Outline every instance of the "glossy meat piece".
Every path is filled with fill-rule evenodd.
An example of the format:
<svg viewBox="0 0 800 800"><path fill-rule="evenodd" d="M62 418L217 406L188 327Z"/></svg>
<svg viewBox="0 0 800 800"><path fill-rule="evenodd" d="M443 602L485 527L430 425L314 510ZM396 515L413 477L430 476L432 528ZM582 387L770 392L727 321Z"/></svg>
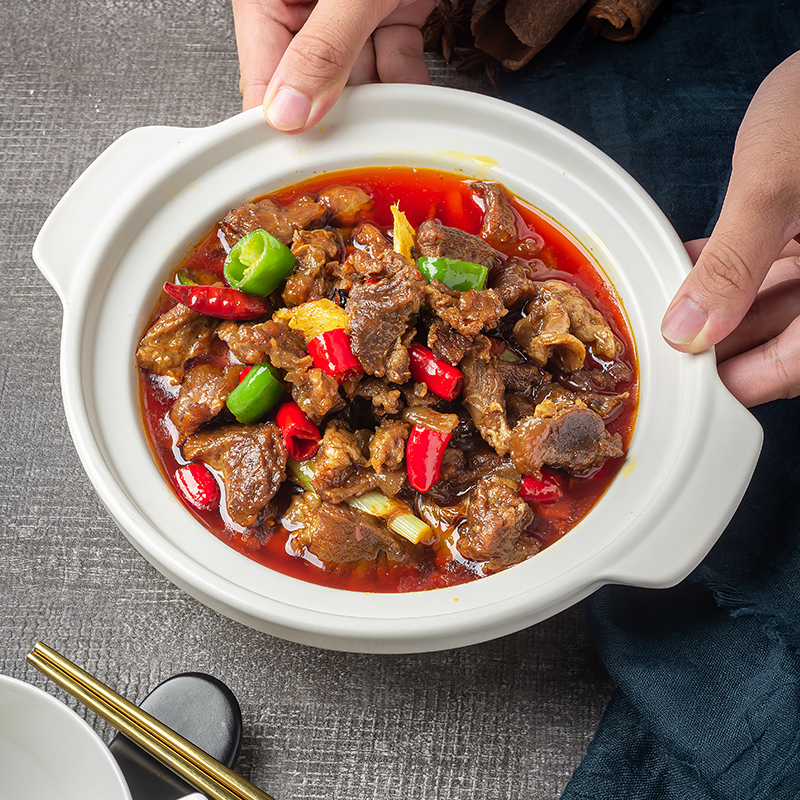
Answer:
<svg viewBox="0 0 800 800"><path fill-rule="evenodd" d="M384 421L377 427L369 442L369 449L370 457L369 464L376 473L398 469L404 461L406 443L411 427L408 423L400 421Z"/></svg>
<svg viewBox="0 0 800 800"><path fill-rule="evenodd" d="M463 374L462 402L469 412L476 427L480 434L495 450L499 455L508 453L511 431L506 420L505 387L498 371L491 358L485 359L480 357L472 351L461 361L460 368Z"/></svg>
<svg viewBox="0 0 800 800"><path fill-rule="evenodd" d="M513 327L514 338L532 360L537 364L543 366L552 358L567 372L578 370L583 366L586 354L585 345L570 332L569 316L564 306L555 299L542 297L532 302L529 307L529 313L521 318Z"/></svg>
<svg viewBox="0 0 800 800"><path fill-rule="evenodd" d="M466 527L457 544L458 551L466 558L484 563L485 574L495 572L522 561L539 550L536 540L525 533L535 518L533 510L518 494L519 482L500 475L493 475L480 480L470 494Z"/></svg>
<svg viewBox="0 0 800 800"><path fill-rule="evenodd" d="M510 442L510 451L514 464L522 473L540 477L542 465L560 468L576 476L586 475L594 468L600 466L608 459L623 455L621 437L617 434L612 435L607 432L601 417L577 398L571 402L565 399L556 402L546 400L538 404L534 415L522 419L513 430Z"/></svg>
<svg viewBox="0 0 800 800"><path fill-rule="evenodd" d="M193 366L187 371L181 384L178 397L170 412L170 418L178 431L178 445L190 435L194 433L203 425L215 418L224 407L229 393L237 386L242 368L238 365L224 367L208 363L201 363Z"/></svg>
<svg viewBox="0 0 800 800"><path fill-rule="evenodd" d="M168 377L174 386L183 380L186 362L190 359L210 351L218 320L199 314L181 304L177 304L172 308L161 315L148 329L140 340L136 353L136 361L138 366L155 374Z"/></svg>
<svg viewBox="0 0 800 800"><path fill-rule="evenodd" d="M313 489L324 499L334 503L339 503L351 497L359 496L375 488L375 474L367 465L361 450L357 437L342 424L336 421L330 421L326 427L319 451L313 461L314 476L312 482Z"/></svg>
<svg viewBox="0 0 800 800"><path fill-rule="evenodd" d="M218 337L227 343L232 353L244 364L259 364L269 361L275 368L301 371L312 367L313 361L307 352L304 338L299 332L291 330L288 326L288 319L273 319L257 323L238 323L231 321L224 321L217 330Z"/></svg>
<svg viewBox="0 0 800 800"><path fill-rule="evenodd" d="M305 363L302 368L286 371L284 378L289 385L292 398L311 421L319 425L327 414L341 410L346 403L339 391L339 385L336 379L316 367L306 368Z"/></svg>
<svg viewBox="0 0 800 800"><path fill-rule="evenodd" d="M352 350L367 374L384 377L395 383L404 383L410 379L406 336L422 304L424 296L423 290L424 280L415 267L400 255L390 252L381 257L380 264L386 277L374 282L355 285L350 291L345 308L350 324L350 339Z"/></svg>
<svg viewBox="0 0 800 800"><path fill-rule="evenodd" d="M525 362L521 363L516 363L505 361L497 357L493 357L492 362L507 391L529 393L550 380L551 376L535 364Z"/></svg>
<svg viewBox="0 0 800 800"><path fill-rule="evenodd" d="M183 447L183 454L189 460L200 459L213 468L221 472L225 486L227 510L232 520L243 527L255 524L269 504L286 476L287 453L280 431L273 422L253 425L232 424L195 434L189 437Z"/></svg>
<svg viewBox="0 0 800 800"><path fill-rule="evenodd" d="M517 231L516 218L509 199L503 187L495 182L474 181L469 183L469 187L483 198L485 206L485 212L480 232L480 236L489 242L501 244L516 241L519 237Z"/></svg>
<svg viewBox="0 0 800 800"><path fill-rule="evenodd" d="M269 198L263 198L254 202L248 202L229 212L222 220L221 226L232 244L245 235L260 228L265 230L287 246L291 244L295 231L315 227L324 221L328 215L328 209L322 201L315 199L310 195L305 194L298 197L288 205L284 206Z"/></svg>
<svg viewBox="0 0 800 800"><path fill-rule="evenodd" d="M510 310L518 308L536 296L537 288L536 277L544 267L543 261L533 260L529 263L518 260L512 260L494 272L490 277L489 284L499 295L505 307Z"/></svg>
<svg viewBox="0 0 800 800"><path fill-rule="evenodd" d="M386 252L393 250L392 243L384 235L378 227L372 223L363 223L356 228L353 233L351 242L355 248L366 253L373 258L377 258Z"/></svg>
<svg viewBox="0 0 800 800"><path fill-rule="evenodd" d="M479 237L468 233L457 228L448 227L431 220L426 220L417 228L415 241L417 250L420 256L435 257L443 257L480 264L486 266L491 270L497 268L501 263L500 254L490 245Z"/></svg>
<svg viewBox="0 0 800 800"><path fill-rule="evenodd" d="M471 290L464 292L451 289L437 280L433 280L425 288L425 296L433 312L440 318L465 337L471 337L486 329L496 328L498 322L507 312L496 290Z"/></svg>
<svg viewBox="0 0 800 800"><path fill-rule="evenodd" d="M515 338L535 362L542 365L551 357L555 356L557 362L568 373L582 368L588 344L599 357L610 360L616 358L622 348L602 316L576 288L562 281L551 280L538 285L536 298L530 303L527 316L522 318L514 327Z"/></svg>
<svg viewBox="0 0 800 800"><path fill-rule="evenodd" d="M330 212L330 223L342 227L351 227L357 223L361 214L371 208L373 204L372 198L363 189L353 186L337 186L329 187L318 194L318 200L322 202Z"/></svg>
<svg viewBox="0 0 800 800"><path fill-rule="evenodd" d="M472 342L471 338L465 336L447 323L440 319L436 319L431 325L428 334L428 346L436 357L454 366L458 364L466 354Z"/></svg>
<svg viewBox="0 0 800 800"><path fill-rule="evenodd" d="M309 491L293 498L285 519L295 530L290 542L296 553L306 550L321 560L327 570L356 562L373 562L381 555L396 563L408 559L408 549L389 530L381 520L344 504L336 505L323 500Z"/></svg>
<svg viewBox="0 0 800 800"><path fill-rule="evenodd" d="M292 272L286 280L281 297L287 306L296 306L308 301L327 297L335 281L330 262L337 256L339 249L337 238L333 231L325 229L318 229L310 231L300 230L295 232L291 249L297 260Z"/></svg>
<svg viewBox="0 0 800 800"><path fill-rule="evenodd" d="M353 389L354 396L362 397L370 400L372 405L373 413L380 417L399 414L403 410L404 405L399 388L388 385L382 380L375 378L367 377L358 382Z"/></svg>

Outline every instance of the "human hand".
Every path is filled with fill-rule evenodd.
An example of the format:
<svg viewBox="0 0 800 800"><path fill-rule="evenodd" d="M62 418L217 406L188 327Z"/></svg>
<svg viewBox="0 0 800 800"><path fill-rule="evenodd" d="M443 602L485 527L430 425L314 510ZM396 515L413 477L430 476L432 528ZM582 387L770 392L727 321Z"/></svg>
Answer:
<svg viewBox="0 0 800 800"><path fill-rule="evenodd" d="M686 244L697 264L677 292L666 313L661 327L665 340L680 351L698 353L716 344L720 377L731 392L746 406L800 395L800 244L795 240L800 232L800 52L783 62L765 79L753 98L738 133L734 151L732 176L720 216L709 241Z"/></svg>
<svg viewBox="0 0 800 800"><path fill-rule="evenodd" d="M359 84L374 82L429 83L430 79L423 55L421 28L435 4L435 0L249 0L232 0L241 75L240 86L245 110L263 103L266 120L277 130L296 134L315 125L334 105L346 83Z"/></svg>

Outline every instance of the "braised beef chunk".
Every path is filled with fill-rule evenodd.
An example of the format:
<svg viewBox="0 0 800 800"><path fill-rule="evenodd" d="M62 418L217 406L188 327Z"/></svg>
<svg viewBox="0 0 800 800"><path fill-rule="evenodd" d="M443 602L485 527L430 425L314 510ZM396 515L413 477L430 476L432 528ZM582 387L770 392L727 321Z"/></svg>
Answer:
<svg viewBox="0 0 800 800"><path fill-rule="evenodd" d="M318 199L324 203L331 215L330 223L342 227L351 227L357 223L361 214L373 206L372 198L361 188L353 186L332 186L319 193Z"/></svg>
<svg viewBox="0 0 800 800"><path fill-rule="evenodd" d="M407 344L404 338L422 304L424 280L418 271L403 257L393 252L384 255L380 262L388 276L377 281L355 286L351 289L345 308L350 324L350 341L353 352L367 373L379 377L385 376L394 383L403 383L409 380Z"/></svg>
<svg viewBox="0 0 800 800"><path fill-rule="evenodd" d="M341 423L336 420L329 422L325 430L319 451L313 460L314 476L312 483L314 490L323 498L333 503L339 503L351 497L359 496L375 488L375 476L373 470L368 467L356 436Z"/></svg>
<svg viewBox="0 0 800 800"><path fill-rule="evenodd" d="M619 343L602 316L576 288L562 281L551 280L538 285L536 296L527 309L529 313L514 326L514 336L527 353L537 364L544 365L551 356L567 372L572 372L583 367L587 344L602 358L613 359L619 354Z"/></svg>
<svg viewBox="0 0 800 800"><path fill-rule="evenodd" d="M326 568L331 569L356 562L374 562L381 554L394 563L408 559L408 549L392 534L381 520L344 504L335 505L307 492L293 498L286 516L287 523L296 529L290 543L296 552L305 549L322 561Z"/></svg>
<svg viewBox="0 0 800 800"><path fill-rule="evenodd" d="M373 258L377 258L384 253L393 249L392 244L383 234L377 226L371 223L363 223L355 229L351 240L354 247L365 252Z"/></svg>
<svg viewBox="0 0 800 800"><path fill-rule="evenodd" d="M441 359L454 366L460 362L470 347L472 340L457 331L441 319L436 319L431 325L428 334L428 346L437 358Z"/></svg>
<svg viewBox="0 0 800 800"><path fill-rule="evenodd" d="M549 380L551 376L546 372L536 365L528 363L515 363L503 360L497 357L493 357L492 362L505 386L506 390L523 393L529 393L535 390Z"/></svg>
<svg viewBox="0 0 800 800"><path fill-rule="evenodd" d="M594 468L602 465L607 459L621 456L623 452L620 434L611 435L607 432L600 416L577 399L573 402L563 401L557 402L545 401L538 404L534 415L522 419L513 430L510 443L511 456L516 467L525 474L540 476L543 465L560 468L576 476L586 475Z"/></svg>
<svg viewBox="0 0 800 800"><path fill-rule="evenodd" d="M200 459L222 473L226 494L227 510L232 520L241 526L250 526L257 522L262 513L268 506L286 476L287 453L280 431L273 422L253 425L232 424L206 430L189 437L183 447L184 456L189 460Z"/></svg>
<svg viewBox="0 0 800 800"><path fill-rule="evenodd" d="M335 279L330 263L339 253L339 245L335 233L327 228L308 231L302 230L295 231L291 249L297 260L293 270L287 279L281 296L287 306L296 306L308 301L327 297L333 286Z"/></svg>
<svg viewBox="0 0 800 800"><path fill-rule="evenodd" d="M259 228L265 230L286 245L290 245L295 231L315 227L322 223L328 215L327 207L323 202L307 194L303 194L285 206L269 198L263 198L254 202L248 202L228 213L221 222L221 227L228 236L231 243Z"/></svg>
<svg viewBox="0 0 800 800"><path fill-rule="evenodd" d="M536 278L544 267L543 261L535 260L527 263L519 260L511 260L503 268L498 270L490 276L490 286L497 292L506 308L510 310L519 308L536 296L537 288Z"/></svg>
<svg viewBox="0 0 800 800"><path fill-rule="evenodd" d="M457 547L463 557L484 563L484 572L491 573L520 562L537 552L539 548L535 539L525 533L534 519L534 513L529 505L518 494L519 483L504 477L494 475L480 480L470 494L466 530L459 539Z"/></svg>
<svg viewBox="0 0 800 800"><path fill-rule="evenodd" d="M215 418L224 407L228 396L238 383L241 367L237 365L224 367L210 363L199 363L188 369L181 384L177 400L170 412L170 418L177 430L179 444L205 424Z"/></svg>
<svg viewBox="0 0 800 800"><path fill-rule="evenodd" d="M353 395L368 399L372 402L373 413L380 417L399 414L404 406L399 388L389 386L382 380L376 378L366 377L353 386Z"/></svg>
<svg viewBox="0 0 800 800"><path fill-rule="evenodd" d="M148 329L140 340L136 353L136 361L138 366L155 374L168 377L173 385L180 383L184 374L186 363L189 359L209 352L217 326L219 321L197 313L182 304L177 304L171 309L162 314Z"/></svg>
<svg viewBox="0 0 800 800"><path fill-rule="evenodd" d="M319 425L326 415L340 410L345 406L345 401L339 391L339 384L334 378L316 367L306 368L305 367L287 371L284 377L285 381L289 384L292 398L311 421Z"/></svg>
<svg viewBox="0 0 800 800"><path fill-rule="evenodd" d="M517 231L516 219L510 200L502 186L495 182L488 182L477 181L469 183L470 187L479 193L485 202L485 211L480 234L483 239L495 243L509 243L519 238Z"/></svg>
<svg viewBox="0 0 800 800"><path fill-rule="evenodd" d="M400 421L385 421L378 426L369 441L370 465L376 473L395 470L401 466L405 456L405 446L410 430L410 424Z"/></svg>
<svg viewBox="0 0 800 800"><path fill-rule="evenodd" d="M420 256L431 257L443 257L480 264L487 267L491 270L499 266L501 262L500 254L490 245L479 237L456 228L444 226L432 220L426 220L417 228L415 240L416 248Z"/></svg>
<svg viewBox="0 0 800 800"><path fill-rule="evenodd" d="M507 311L495 290L471 290L464 292L451 289L437 280L433 280L425 288L425 298L436 315L465 337L471 337L485 329L495 328L499 320Z"/></svg>
<svg viewBox="0 0 800 800"><path fill-rule="evenodd" d="M583 343L569 331L569 317L563 305L552 299L541 298L530 304L528 314L520 319L514 326L513 333L516 340L526 353L536 364L543 366L553 357L560 367L568 372L580 369L585 361L586 349Z"/></svg>
<svg viewBox="0 0 800 800"><path fill-rule="evenodd" d="M462 402L469 412L477 429L485 440L502 456L508 451L511 434L506 418L505 395L505 387L497 369L491 360L485 360L471 352L463 359L460 365L463 376Z"/></svg>
<svg viewBox="0 0 800 800"><path fill-rule="evenodd" d="M274 319L256 323L238 323L230 321L223 322L217 330L218 337L227 343L232 353L244 364L261 364L268 360L275 368L300 371L311 368L313 362L307 351L302 334L288 328L288 320L280 319Z"/></svg>

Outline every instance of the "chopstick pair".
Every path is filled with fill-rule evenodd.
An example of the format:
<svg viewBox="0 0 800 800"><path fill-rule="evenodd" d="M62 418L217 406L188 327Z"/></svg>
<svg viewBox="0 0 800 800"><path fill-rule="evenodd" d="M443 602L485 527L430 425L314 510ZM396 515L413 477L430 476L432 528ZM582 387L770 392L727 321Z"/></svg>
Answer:
<svg viewBox="0 0 800 800"><path fill-rule="evenodd" d="M271 796L262 791L140 708L117 693L42 642L37 642L27 657L27 661L172 771L213 800L274 800Z"/></svg>

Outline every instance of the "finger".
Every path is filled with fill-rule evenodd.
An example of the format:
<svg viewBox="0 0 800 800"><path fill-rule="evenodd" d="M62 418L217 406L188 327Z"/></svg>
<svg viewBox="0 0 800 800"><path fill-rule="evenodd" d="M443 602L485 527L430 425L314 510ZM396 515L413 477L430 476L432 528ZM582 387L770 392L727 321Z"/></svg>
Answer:
<svg viewBox="0 0 800 800"><path fill-rule="evenodd" d="M791 241L783 250L778 259L770 269L762 285L762 290L776 284L787 280L791 280L800 276L800 245L795 241Z"/></svg>
<svg viewBox="0 0 800 800"><path fill-rule="evenodd" d="M278 130L289 132L300 132L316 124L334 104L346 82L351 70L369 37L381 21L398 6L398 0L352 0L345 4L332 0L319 0L306 23L290 44L275 71L264 98L265 115L269 123Z"/></svg>
<svg viewBox="0 0 800 800"><path fill-rule="evenodd" d="M738 136L731 179L718 223L692 271L678 291L666 313L662 326L664 338L679 350L699 352L720 341L736 327L744 316L765 276L785 244L797 234L800 227L797 210L800 206L800 151L797 140L800 129L800 98L786 89L800 77L800 61L787 60L764 81L749 107Z"/></svg>
<svg viewBox="0 0 800 800"><path fill-rule="evenodd" d="M232 0L235 32L240 68L240 82L239 86L243 99L243 110L258 106L262 103L268 84L282 56L292 39L291 23L296 20L278 18L256 0Z"/></svg>
<svg viewBox="0 0 800 800"><path fill-rule="evenodd" d="M693 263L695 264L703 248L708 241L707 237L701 239L691 240L684 243L684 246Z"/></svg>
<svg viewBox="0 0 800 800"><path fill-rule="evenodd" d="M347 82L350 85L360 85L378 82L379 79L376 67L375 49L372 37L366 42L354 64Z"/></svg>
<svg viewBox="0 0 800 800"><path fill-rule="evenodd" d="M794 320L800 316L800 278L775 284L759 293L751 307L738 327L716 347L717 361L722 362L761 345L778 336L791 325Z"/></svg>
<svg viewBox="0 0 800 800"><path fill-rule="evenodd" d="M373 36L377 74L382 82L391 83L412 83L425 84L430 83L430 75L423 54L423 37L420 29L414 26L397 24L378 27Z"/></svg>
<svg viewBox="0 0 800 800"><path fill-rule="evenodd" d="M745 406L750 407L774 400L794 397L800 395L800 318L796 318L786 330L777 337L755 349L734 357L720 364L718 368L720 377L729 390Z"/></svg>

